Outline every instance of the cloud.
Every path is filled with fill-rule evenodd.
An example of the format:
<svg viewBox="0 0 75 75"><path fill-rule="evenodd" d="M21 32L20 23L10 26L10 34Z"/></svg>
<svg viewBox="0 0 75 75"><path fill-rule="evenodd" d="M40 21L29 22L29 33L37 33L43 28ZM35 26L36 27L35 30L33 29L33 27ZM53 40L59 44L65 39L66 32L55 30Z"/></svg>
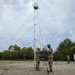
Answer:
<svg viewBox="0 0 75 75"><path fill-rule="evenodd" d="M51 43L52 44L52 48L55 50L59 43L64 40L64 39L69 38L73 41L75 41L74 36L75 38L75 7L74 9L75 5L75 0L0 0L0 35L1 41L0 39L1 43L0 42L1 49L0 49L2 52L5 47L7 48L7 43L9 43L10 44L8 45L15 44L15 41L18 40L18 42L16 42L18 45L23 46L23 43L26 47L29 42L33 41L33 37L34 31L33 33L34 28L33 28L28 32L25 34L24 33L30 28L34 25L34 19L33 15L34 16L32 4L36 1L37 1L39 5L39 9L38 10L39 14L37 13L35 14L39 17L38 18L36 21L37 25L36 28L36 38L38 41L37 43L36 41L36 46L39 45L40 41L42 43L42 40L45 46L47 43ZM14 36L13 40L10 43L9 42L13 36ZM38 29L39 26L41 30L42 31L38 30ZM27 22L25 24L23 23L27 20ZM19 29L22 25L22 27L19 31ZM15 36L16 31L17 33ZM31 14L30 18L29 16ZM27 19L29 17L28 21ZM40 34L41 31L41 33L42 34L40 35ZM44 39L41 40L41 39L42 38ZM31 44L32 46L34 45L32 44ZM19 37L22 36L21 38ZM37 33L37 29L38 31Z"/></svg>
<svg viewBox="0 0 75 75"><path fill-rule="evenodd" d="M2 34L3 28L4 27L0 26L0 34Z"/></svg>

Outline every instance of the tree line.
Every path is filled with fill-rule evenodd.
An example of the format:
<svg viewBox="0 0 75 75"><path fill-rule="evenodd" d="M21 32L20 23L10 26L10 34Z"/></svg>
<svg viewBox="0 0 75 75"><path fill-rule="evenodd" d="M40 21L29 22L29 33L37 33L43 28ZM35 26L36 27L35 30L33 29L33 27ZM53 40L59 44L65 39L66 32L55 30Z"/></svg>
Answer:
<svg viewBox="0 0 75 75"><path fill-rule="evenodd" d="M33 61L34 57L34 49L33 51L32 47L24 47L22 48L17 45L13 45L9 46L8 50L4 50L3 52L0 52L0 59L5 60L26 60L30 59L31 60L32 59ZM67 55L71 56L70 57L70 60L74 60L75 48L75 42L73 42L69 39L68 38L64 40L64 41L59 44L57 48L53 54L54 58L53 56L54 60L58 61L56 60L66 61L67 59ZM41 57L42 55L41 60L48 60L48 56L46 52L48 51L46 50L48 49L44 48L40 51Z"/></svg>
<svg viewBox="0 0 75 75"><path fill-rule="evenodd" d="M19 46L15 45L10 45L12 46L9 46L8 50L4 50L3 52L0 52L0 59L9 60L18 60L19 59L21 60L24 59L22 60L27 59L33 59L34 57L34 49L33 51L32 47L27 47L29 48L23 47L22 50Z"/></svg>

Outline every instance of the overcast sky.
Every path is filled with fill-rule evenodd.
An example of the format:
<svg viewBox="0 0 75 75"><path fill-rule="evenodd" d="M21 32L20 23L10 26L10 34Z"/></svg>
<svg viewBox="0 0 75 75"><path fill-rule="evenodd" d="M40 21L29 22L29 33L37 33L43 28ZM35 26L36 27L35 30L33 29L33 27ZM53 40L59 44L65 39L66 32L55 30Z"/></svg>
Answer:
<svg viewBox="0 0 75 75"><path fill-rule="evenodd" d="M39 44L40 45L44 46L49 43L52 45L53 50L56 50L57 47L60 43L61 42L67 38L71 39L74 43L75 41L75 0L36 0L36 2L39 4L39 8L37 12L36 10L36 21L35 19L36 25L36 33L35 31L36 35L35 34L36 38L36 48ZM8 48L9 45L16 44L20 46L21 47L33 46L34 28L34 11L33 6L32 6L35 1L34 0L0 0L0 52L3 51Z"/></svg>

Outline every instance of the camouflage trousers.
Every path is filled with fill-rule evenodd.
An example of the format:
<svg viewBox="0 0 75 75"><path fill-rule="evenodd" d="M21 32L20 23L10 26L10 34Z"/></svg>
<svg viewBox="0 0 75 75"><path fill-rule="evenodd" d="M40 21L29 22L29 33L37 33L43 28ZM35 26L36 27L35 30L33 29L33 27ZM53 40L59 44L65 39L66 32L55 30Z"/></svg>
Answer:
<svg viewBox="0 0 75 75"><path fill-rule="evenodd" d="M40 60L41 59L36 59L36 70L39 70Z"/></svg>
<svg viewBox="0 0 75 75"><path fill-rule="evenodd" d="M51 72L52 71L54 70L52 70L53 64L53 59L48 59L48 64Z"/></svg>

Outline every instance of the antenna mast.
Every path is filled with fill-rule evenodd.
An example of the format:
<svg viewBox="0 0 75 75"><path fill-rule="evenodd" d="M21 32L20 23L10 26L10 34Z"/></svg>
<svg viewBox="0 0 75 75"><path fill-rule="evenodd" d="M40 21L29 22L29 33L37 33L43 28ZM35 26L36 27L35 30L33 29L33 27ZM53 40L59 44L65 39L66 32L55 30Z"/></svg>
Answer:
<svg viewBox="0 0 75 75"><path fill-rule="evenodd" d="M36 42L35 34L36 30L35 32L36 20L36 11L37 11L39 7L37 2L36 1L33 5L34 11L34 66L35 64L36 59L35 61L36 57L36 53L35 48L36 50L35 46L36 48L35 40Z"/></svg>

